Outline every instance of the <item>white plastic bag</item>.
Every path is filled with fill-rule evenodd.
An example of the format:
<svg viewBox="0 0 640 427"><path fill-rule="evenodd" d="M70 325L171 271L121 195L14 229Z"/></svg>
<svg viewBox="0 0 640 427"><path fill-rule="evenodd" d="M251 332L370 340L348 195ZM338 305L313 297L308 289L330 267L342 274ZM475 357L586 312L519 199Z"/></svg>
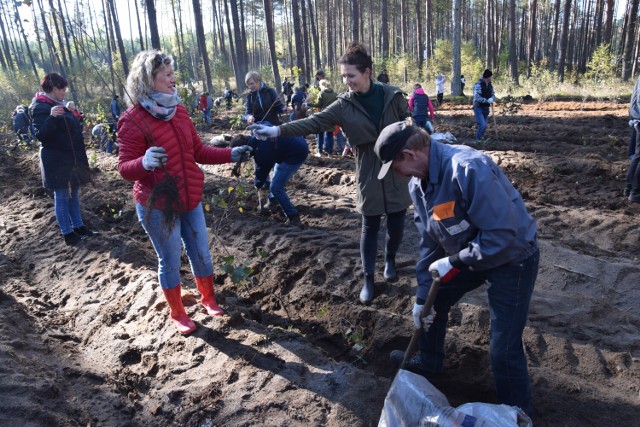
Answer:
<svg viewBox="0 0 640 427"><path fill-rule="evenodd" d="M425 378L411 372L401 369L396 376L385 399L383 408L378 427L402 427L406 426L447 427L532 427L531 420L518 408L502 405L497 405L482 403L473 403L462 405L457 408L451 407L446 397Z"/></svg>

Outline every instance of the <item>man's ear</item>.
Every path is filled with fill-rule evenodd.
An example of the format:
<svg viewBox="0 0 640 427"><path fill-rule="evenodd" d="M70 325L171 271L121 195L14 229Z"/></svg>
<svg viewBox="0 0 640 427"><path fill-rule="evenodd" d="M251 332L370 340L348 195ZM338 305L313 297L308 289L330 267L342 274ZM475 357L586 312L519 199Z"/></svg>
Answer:
<svg viewBox="0 0 640 427"><path fill-rule="evenodd" d="M407 156L411 159L414 159L416 154L415 153L413 150L404 148L406 149L402 149L403 156Z"/></svg>

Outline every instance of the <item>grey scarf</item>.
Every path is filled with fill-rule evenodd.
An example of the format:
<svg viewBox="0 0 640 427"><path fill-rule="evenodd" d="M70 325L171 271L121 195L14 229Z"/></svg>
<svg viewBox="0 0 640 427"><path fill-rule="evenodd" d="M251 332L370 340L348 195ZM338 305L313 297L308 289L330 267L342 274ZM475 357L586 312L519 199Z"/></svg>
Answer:
<svg viewBox="0 0 640 427"><path fill-rule="evenodd" d="M144 95L139 97L138 100L142 107L144 108L153 116L164 121L168 121L172 119L176 112L177 106L180 102L180 99L177 94L177 89L173 88L173 94L169 94L151 91Z"/></svg>

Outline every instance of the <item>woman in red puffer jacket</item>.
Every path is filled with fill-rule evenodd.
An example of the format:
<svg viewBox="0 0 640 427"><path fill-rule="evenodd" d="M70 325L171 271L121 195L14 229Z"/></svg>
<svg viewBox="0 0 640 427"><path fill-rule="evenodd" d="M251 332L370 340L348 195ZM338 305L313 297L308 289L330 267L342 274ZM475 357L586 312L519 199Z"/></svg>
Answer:
<svg viewBox="0 0 640 427"><path fill-rule="evenodd" d="M185 107L181 104L176 92L172 58L156 50L142 51L134 59L131 71L127 79L127 100L130 107L121 117L118 123L119 171L122 177L134 182L133 191L139 220L151 240L159 261L159 281L170 308L170 316L181 334L187 334L195 330L196 326L186 313L181 298L181 284L180 273L182 248L183 242L198 289L202 296L201 302L210 315L221 315L224 311L217 305L213 288L213 266L209 249L204 213L201 202L204 174L197 164L217 164L237 161L250 154L250 147L220 148L204 145L197 133Z"/></svg>

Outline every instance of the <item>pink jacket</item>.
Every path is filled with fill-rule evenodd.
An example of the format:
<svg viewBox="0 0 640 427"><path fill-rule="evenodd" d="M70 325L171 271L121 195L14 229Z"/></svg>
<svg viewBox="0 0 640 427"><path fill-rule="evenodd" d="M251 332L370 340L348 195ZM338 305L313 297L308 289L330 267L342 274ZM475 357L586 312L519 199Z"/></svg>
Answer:
<svg viewBox="0 0 640 427"><path fill-rule="evenodd" d="M142 159L147 149L152 146L164 147L168 156L166 170L177 182L179 193L179 207L181 211L191 211L201 202L204 179L204 174L197 164L218 164L231 162L231 149L208 146L203 144L184 106L178 105L175 116L169 122L155 118L138 104L126 110L119 120L117 131L119 147L119 162L118 169L124 180L135 181L133 191L135 200L145 206L155 184L163 181L165 174L165 168L157 168L152 171L145 170L142 164ZM165 200L159 199L154 207L160 209L164 206Z"/></svg>

